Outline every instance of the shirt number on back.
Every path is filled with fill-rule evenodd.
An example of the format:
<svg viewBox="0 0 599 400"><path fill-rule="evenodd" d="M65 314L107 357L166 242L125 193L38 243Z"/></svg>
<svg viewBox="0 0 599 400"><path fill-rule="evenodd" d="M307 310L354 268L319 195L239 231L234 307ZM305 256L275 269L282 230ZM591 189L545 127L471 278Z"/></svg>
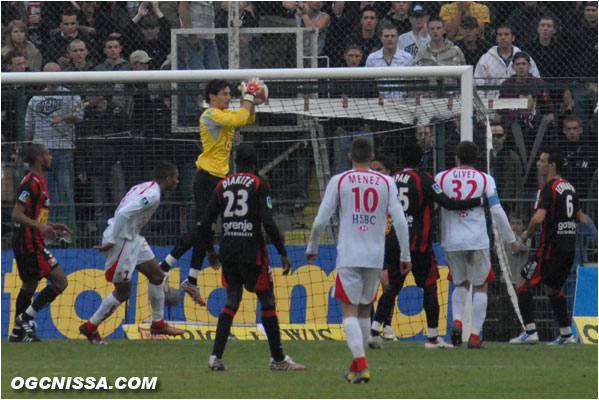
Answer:
<svg viewBox="0 0 599 400"><path fill-rule="evenodd" d="M364 210L369 213L373 213L377 209L378 203L378 195L377 191L373 188L367 188L363 194L363 200ZM360 188L356 187L351 190L354 194L355 200L355 212L361 212L361 203Z"/></svg>
<svg viewBox="0 0 599 400"><path fill-rule="evenodd" d="M462 198L462 181L457 179L452 181L453 188L452 189L453 193L455 193L454 199L461 200ZM468 180L467 182L466 180L466 185L470 185L472 187L471 188L468 194L465 198L465 199L469 199L473 196L477 189L477 182L474 180Z"/></svg>
<svg viewBox="0 0 599 400"><path fill-rule="evenodd" d="M223 192L223 196L226 200L226 204L224 213L224 217L229 218L236 216L242 217L246 215L248 211L247 198L248 200L248 194L247 190L242 189L237 192L237 198L235 198L235 194L231 191L227 191Z"/></svg>

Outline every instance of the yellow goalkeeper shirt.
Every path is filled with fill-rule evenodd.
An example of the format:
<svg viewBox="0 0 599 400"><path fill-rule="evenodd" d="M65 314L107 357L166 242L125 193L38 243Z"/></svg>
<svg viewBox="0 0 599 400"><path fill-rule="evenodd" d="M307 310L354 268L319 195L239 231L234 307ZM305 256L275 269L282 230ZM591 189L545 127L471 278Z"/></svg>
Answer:
<svg viewBox="0 0 599 400"><path fill-rule="evenodd" d="M229 161L236 127L241 127L255 122L255 115L250 115L249 111L242 107L239 111L233 111L226 109L208 108L202 115L200 119L200 128L203 151L198 157L196 163L196 167L218 177L225 178L229 171Z"/></svg>

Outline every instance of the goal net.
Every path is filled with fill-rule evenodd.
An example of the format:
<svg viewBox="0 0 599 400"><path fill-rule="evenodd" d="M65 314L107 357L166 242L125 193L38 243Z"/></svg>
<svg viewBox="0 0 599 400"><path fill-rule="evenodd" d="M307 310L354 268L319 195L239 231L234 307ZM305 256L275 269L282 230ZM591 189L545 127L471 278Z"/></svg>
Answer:
<svg viewBox="0 0 599 400"><path fill-rule="evenodd" d="M53 243L49 247L68 275L69 285L65 292L36 318L40 337L80 338L77 326L90 317L113 288L104 278L104 257L91 248L101 242L101 234L122 195L135 183L151 179L151 170L156 160L165 159L178 165L182 179L176 192L168 195L142 233L161 262L181 235L195 223L191 189L196 157L202 152L197 118L207 106L202 93L205 82L216 78L230 80L233 97L229 109L239 109L238 82L247 76L259 76L269 85L270 101L256 108L256 123L237 130L234 145L248 141L258 149L260 173L271 183L275 220L283 233L293 267L289 276L283 276L278 253L269 245L278 315L284 340L326 340L343 338L339 301L332 296L335 278L337 223L334 217L322 241L316 265L306 265L304 255L312 223L328 180L334 174L351 167L347 157L349 145L356 136L366 136L373 142L376 155L387 160L392 173L400 168L399 150L405 142L418 142L426 153L421 169L433 173L454 166L455 149L460 140L474 140L487 155L490 141L487 131L476 132L473 124L486 118L489 104L479 100L472 84L472 67L352 68L345 69L190 71L3 74L3 102L12 102L16 133L2 144L3 175L2 254L3 292L2 334L5 338L12 326L20 281L10 245L12 230L9 220L16 184L26 170L23 160L10 161L13 153L39 135L52 134L29 124L26 113L34 111L31 99L42 96L47 107L72 96L78 121L62 128L74 143L74 161L63 168L71 168L72 188L61 188L52 198L51 220L68 223L75 232L70 239ZM180 303L165 308L165 318L186 329L185 339L212 339L226 298L219 272L204 266L197 281L208 307L199 307L186 295ZM149 338L150 305L147 298L149 281L141 274L134 274L131 298L100 326L101 335L110 337ZM410 273L397 300L391 326L399 339L421 339L427 331L422 294ZM257 340L266 338L260 324L259 305L255 295L245 292L231 333L239 339ZM436 245L441 278L437 285L440 306L439 335L446 335L451 321L450 294L453 288L441 247ZM187 277L191 255L188 251L170 271L170 285L176 287ZM184 114L176 107L190 97L199 104L193 114ZM515 106L496 102L492 108ZM41 281L38 292L48 283Z"/></svg>

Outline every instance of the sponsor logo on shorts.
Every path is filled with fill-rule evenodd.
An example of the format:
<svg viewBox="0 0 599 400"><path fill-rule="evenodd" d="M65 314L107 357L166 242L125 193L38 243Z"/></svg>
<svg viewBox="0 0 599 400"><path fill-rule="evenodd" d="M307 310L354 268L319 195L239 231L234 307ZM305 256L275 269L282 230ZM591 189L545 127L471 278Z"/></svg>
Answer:
<svg viewBox="0 0 599 400"><path fill-rule="evenodd" d="M530 261L525 265L523 270L524 272L524 274L527 280L531 280L533 276L537 266L537 261Z"/></svg>

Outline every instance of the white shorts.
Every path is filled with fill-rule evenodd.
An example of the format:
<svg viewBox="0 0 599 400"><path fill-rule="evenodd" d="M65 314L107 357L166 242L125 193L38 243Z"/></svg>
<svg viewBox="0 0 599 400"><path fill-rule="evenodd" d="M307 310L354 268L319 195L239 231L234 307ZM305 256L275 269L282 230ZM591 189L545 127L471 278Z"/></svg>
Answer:
<svg viewBox="0 0 599 400"><path fill-rule="evenodd" d="M364 305L371 304L376 300L376 296L382 273L382 269L376 268L352 267L337 268L337 274L334 297L339 299L347 303L355 305Z"/></svg>
<svg viewBox="0 0 599 400"><path fill-rule="evenodd" d="M482 286L489 276L491 268L489 249L481 249L479 250L472 250L450 251L445 251L445 257L449 265L454 284L460 284L467 280L474 286Z"/></svg>
<svg viewBox="0 0 599 400"><path fill-rule="evenodd" d="M107 281L113 283L130 282L133 271L137 265L138 265L156 258L146 240L143 236L139 235L134 240L118 240L110 250L106 252L105 275Z"/></svg>

